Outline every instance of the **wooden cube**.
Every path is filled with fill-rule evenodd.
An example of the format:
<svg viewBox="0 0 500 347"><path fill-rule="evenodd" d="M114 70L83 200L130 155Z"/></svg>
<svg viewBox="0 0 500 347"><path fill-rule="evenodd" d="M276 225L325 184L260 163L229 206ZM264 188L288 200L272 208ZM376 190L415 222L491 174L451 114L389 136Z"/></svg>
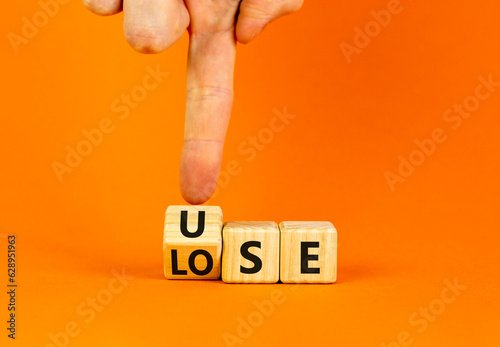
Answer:
<svg viewBox="0 0 500 347"><path fill-rule="evenodd" d="M284 283L332 283L336 281L337 273L337 232L331 222L282 222L279 226L281 237L280 279Z"/></svg>
<svg viewBox="0 0 500 347"><path fill-rule="evenodd" d="M166 212L163 243L164 257L164 273L166 278L171 279L219 279L221 270L222 234L221 236L223 218L221 208L217 206L169 206Z"/></svg>
<svg viewBox="0 0 500 347"><path fill-rule="evenodd" d="M279 249L280 235L276 222L229 222L224 225L223 234L222 280L227 283L276 283L279 279Z"/></svg>

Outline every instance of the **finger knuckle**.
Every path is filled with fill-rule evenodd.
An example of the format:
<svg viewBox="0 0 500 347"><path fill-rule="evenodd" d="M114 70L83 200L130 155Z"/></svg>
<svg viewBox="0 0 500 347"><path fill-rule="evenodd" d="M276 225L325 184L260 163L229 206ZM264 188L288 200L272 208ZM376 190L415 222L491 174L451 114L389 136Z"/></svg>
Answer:
<svg viewBox="0 0 500 347"><path fill-rule="evenodd" d="M231 99L233 96L233 90L231 89L219 86L212 86L204 85L206 86L201 86L190 88L188 88L187 93L187 100L193 102L209 100L214 99Z"/></svg>

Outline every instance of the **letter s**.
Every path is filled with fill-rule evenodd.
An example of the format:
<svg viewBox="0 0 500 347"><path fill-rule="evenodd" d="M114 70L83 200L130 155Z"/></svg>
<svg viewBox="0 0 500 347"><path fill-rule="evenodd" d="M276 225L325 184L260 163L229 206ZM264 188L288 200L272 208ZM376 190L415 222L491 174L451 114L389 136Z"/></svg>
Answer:
<svg viewBox="0 0 500 347"><path fill-rule="evenodd" d="M255 255L250 253L249 250L250 247L254 247L261 248L261 242L259 241L248 241L244 243L243 243L240 249L241 255L246 259L254 263L254 265L252 268L248 268L241 266L240 265L240 269L241 273L248 274L254 274L259 272L262 268L262 261L259 257Z"/></svg>

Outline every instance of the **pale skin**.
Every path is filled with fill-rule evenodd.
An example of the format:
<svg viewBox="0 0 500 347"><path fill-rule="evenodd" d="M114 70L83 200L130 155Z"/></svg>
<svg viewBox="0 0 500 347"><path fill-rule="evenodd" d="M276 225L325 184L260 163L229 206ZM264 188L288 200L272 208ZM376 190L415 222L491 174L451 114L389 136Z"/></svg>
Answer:
<svg viewBox="0 0 500 347"><path fill-rule="evenodd" d="M111 15L124 11L124 37L134 49L142 53L158 53L166 49L181 38L186 29L190 36L187 75L187 94L184 143L180 167L180 186L182 195L188 203L199 204L206 202L215 190L221 166L224 141L232 107L233 97L233 75L237 42L246 44L253 40L268 24L280 17L298 10L302 5L302 0L82 0L90 11L100 15Z"/></svg>

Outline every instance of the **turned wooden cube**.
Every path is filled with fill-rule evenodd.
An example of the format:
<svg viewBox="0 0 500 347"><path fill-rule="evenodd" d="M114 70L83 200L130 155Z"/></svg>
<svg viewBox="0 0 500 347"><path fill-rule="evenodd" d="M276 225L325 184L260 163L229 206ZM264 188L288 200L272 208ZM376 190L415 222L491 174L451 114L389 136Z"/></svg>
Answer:
<svg viewBox="0 0 500 347"><path fill-rule="evenodd" d="M331 222L282 222L279 226L281 237L281 241L280 250L281 254L280 261L280 278L283 283L332 283L336 281L337 273L337 232Z"/></svg>
<svg viewBox="0 0 500 347"><path fill-rule="evenodd" d="M280 234L276 222L229 222L224 225L223 233L222 280L227 283L276 283L279 279L279 250Z"/></svg>
<svg viewBox="0 0 500 347"><path fill-rule="evenodd" d="M163 243L164 257L164 273L167 279L219 279L221 270L222 235L221 234L223 217L221 208L217 206L169 206L166 212Z"/></svg>

